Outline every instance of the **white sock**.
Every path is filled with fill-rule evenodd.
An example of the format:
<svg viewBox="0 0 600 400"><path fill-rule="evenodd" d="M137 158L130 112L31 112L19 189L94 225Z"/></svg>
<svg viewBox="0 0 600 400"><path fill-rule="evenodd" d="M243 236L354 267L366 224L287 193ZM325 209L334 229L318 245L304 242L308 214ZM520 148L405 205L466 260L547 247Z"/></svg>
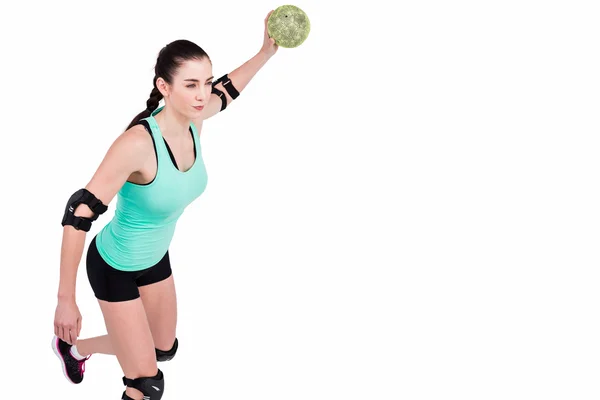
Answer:
<svg viewBox="0 0 600 400"><path fill-rule="evenodd" d="M73 345L70 350L71 355L78 360L82 360L87 357L85 357L80 355L78 351L77 350L76 345Z"/></svg>

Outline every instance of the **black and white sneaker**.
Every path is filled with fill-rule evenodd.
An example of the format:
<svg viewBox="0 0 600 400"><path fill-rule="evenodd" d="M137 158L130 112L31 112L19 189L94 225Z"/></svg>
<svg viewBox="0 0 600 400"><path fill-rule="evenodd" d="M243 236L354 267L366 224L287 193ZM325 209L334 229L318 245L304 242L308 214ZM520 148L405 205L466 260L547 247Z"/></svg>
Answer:
<svg viewBox="0 0 600 400"><path fill-rule="evenodd" d="M85 362L92 356L90 355L82 359L77 359L71 352L71 348L72 346L56 336L54 336L51 344L54 352L60 360L64 375L72 384L79 384L83 380L85 368Z"/></svg>

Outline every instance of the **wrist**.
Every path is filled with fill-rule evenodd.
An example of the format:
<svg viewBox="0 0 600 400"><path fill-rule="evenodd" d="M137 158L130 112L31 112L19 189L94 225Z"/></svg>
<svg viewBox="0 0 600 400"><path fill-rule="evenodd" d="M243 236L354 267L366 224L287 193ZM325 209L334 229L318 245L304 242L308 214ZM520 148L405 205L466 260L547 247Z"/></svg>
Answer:
<svg viewBox="0 0 600 400"><path fill-rule="evenodd" d="M257 53L256 57L258 57L261 63L262 64L266 63L272 56L273 54L264 49L262 49Z"/></svg>
<svg viewBox="0 0 600 400"><path fill-rule="evenodd" d="M75 299L75 293L71 291L59 291L57 297L58 300L61 301L74 301Z"/></svg>

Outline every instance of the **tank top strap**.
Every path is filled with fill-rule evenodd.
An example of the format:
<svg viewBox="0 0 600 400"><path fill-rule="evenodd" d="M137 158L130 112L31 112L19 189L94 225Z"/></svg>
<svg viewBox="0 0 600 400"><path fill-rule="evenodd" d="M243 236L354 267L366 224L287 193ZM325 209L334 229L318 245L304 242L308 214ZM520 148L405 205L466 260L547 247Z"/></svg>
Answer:
<svg viewBox="0 0 600 400"><path fill-rule="evenodd" d="M166 147L166 144L162 135L159 127L157 122L154 117L164 106L152 112L152 113L149 117L145 118L149 125L156 145L158 160L158 168L161 168L161 166L165 161L170 162L170 156Z"/></svg>

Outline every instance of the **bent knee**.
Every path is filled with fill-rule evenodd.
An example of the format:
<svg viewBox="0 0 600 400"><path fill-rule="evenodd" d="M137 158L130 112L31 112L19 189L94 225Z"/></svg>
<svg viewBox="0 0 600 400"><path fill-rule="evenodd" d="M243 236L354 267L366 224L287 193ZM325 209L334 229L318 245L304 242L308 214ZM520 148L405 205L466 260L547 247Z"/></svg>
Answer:
<svg viewBox="0 0 600 400"><path fill-rule="evenodd" d="M150 376L139 377L134 379L128 378L125 375L122 379L125 386L135 389L142 393L144 397L142 398L149 400L160 400L163 395L164 389L164 376L161 370L159 368L156 375L149 377ZM127 390L123 394L122 398L128 400L134 400L126 394Z"/></svg>
<svg viewBox="0 0 600 400"><path fill-rule="evenodd" d="M175 340L172 346L169 350L160 350L162 349L155 348L156 356L156 360L160 362L168 361L172 359L175 355L177 351L178 347L178 340L176 337Z"/></svg>

